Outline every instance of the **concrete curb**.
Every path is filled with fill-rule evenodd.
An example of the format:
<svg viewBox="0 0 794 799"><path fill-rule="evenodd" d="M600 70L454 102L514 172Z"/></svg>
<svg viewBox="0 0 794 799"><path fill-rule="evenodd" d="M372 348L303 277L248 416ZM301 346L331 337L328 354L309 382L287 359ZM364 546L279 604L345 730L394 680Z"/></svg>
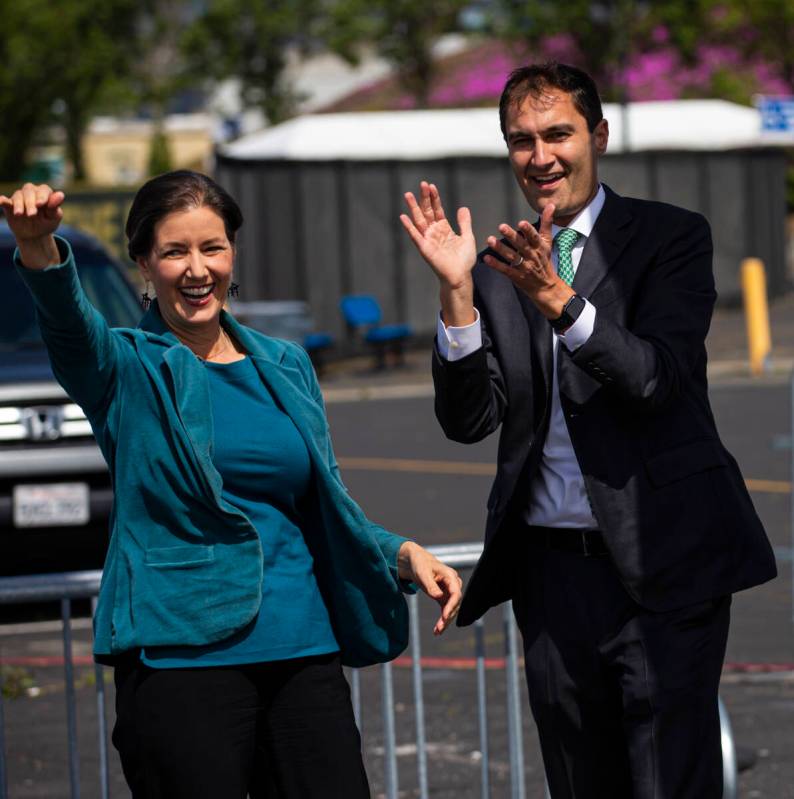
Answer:
<svg viewBox="0 0 794 799"><path fill-rule="evenodd" d="M382 383L374 382L383 379L381 376L353 378L348 385L333 386L323 385L322 390L326 404L337 403L382 400L391 400L432 397L434 392L428 368L426 377L416 372L406 375L404 381ZM712 361L708 366L708 377L712 387L740 385L781 385L789 382L794 372L794 357L772 359L765 373L757 377L750 374L748 361L738 359L728 359ZM345 378L341 377L341 382L345 382Z"/></svg>

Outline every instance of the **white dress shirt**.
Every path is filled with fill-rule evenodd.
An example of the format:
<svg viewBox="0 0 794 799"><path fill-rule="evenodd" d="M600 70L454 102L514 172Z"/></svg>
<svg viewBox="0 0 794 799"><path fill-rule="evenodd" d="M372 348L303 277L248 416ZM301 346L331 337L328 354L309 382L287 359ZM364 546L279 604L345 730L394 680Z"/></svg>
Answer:
<svg viewBox="0 0 794 799"><path fill-rule="evenodd" d="M561 340L569 351L575 351L589 339L595 324L596 308L585 299L585 306L575 323L563 334L553 333L553 376L550 423L538 472L528 489L529 499L526 520L528 524L551 527L578 528L594 528L598 526L589 504L581 471L575 455L560 403L556 359L557 349ZM482 338L479 313L475 308L477 318L472 324L462 327L445 327L439 313L437 343L440 355L448 361L458 360L482 347ZM566 227L576 230L580 235L572 251L574 275L577 271L585 244L604 205L606 194L600 185L596 196ZM552 262L557 268L557 250L552 248ZM552 233L555 237L560 228L553 224Z"/></svg>

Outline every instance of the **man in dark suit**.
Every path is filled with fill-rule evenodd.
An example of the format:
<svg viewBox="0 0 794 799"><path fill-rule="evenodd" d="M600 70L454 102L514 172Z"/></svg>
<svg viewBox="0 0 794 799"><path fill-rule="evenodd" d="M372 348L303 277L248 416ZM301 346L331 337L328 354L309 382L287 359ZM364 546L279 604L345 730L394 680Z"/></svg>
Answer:
<svg viewBox="0 0 794 799"><path fill-rule="evenodd" d="M433 360L437 416L447 436L460 442L476 442L501 427L497 474L489 500L484 552L470 580L457 623L469 625L493 605L512 598L523 638L531 707L538 726L549 785L554 799L718 799L723 792L717 692L728 631L731 594L775 577L775 559L735 462L719 440L707 395L705 340L715 299L710 232L704 217L669 205L620 197L597 180L597 161L607 148L608 128L593 80L574 67L549 63L522 68L510 75L500 102L500 120L515 178L540 221L503 225L478 257L467 208L458 210L459 235L449 226L436 186L422 182L418 199L408 192L403 225L440 280L441 312Z"/></svg>

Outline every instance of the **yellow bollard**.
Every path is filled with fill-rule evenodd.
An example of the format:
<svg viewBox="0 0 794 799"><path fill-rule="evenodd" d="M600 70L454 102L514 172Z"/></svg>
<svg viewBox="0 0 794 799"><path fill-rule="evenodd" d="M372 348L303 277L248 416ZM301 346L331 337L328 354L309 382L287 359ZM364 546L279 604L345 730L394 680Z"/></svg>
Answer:
<svg viewBox="0 0 794 799"><path fill-rule="evenodd" d="M757 258L745 258L741 264L741 278L747 331L750 368L753 375L759 375L768 368L771 349L771 338L768 309L765 269L762 261Z"/></svg>

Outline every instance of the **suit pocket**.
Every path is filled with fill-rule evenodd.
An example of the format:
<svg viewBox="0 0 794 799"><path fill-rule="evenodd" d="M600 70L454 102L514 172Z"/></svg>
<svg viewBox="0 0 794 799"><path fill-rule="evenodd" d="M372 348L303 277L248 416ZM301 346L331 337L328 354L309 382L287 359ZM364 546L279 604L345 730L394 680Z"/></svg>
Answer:
<svg viewBox="0 0 794 799"><path fill-rule="evenodd" d="M214 547L202 545L184 545L173 547L158 547L147 549L145 557L146 564L154 568L169 569L180 569L197 567L214 561Z"/></svg>
<svg viewBox="0 0 794 799"><path fill-rule="evenodd" d="M651 483L657 488L708 470L727 466L728 462L723 447L717 439L703 439L693 441L645 459L645 466Z"/></svg>

